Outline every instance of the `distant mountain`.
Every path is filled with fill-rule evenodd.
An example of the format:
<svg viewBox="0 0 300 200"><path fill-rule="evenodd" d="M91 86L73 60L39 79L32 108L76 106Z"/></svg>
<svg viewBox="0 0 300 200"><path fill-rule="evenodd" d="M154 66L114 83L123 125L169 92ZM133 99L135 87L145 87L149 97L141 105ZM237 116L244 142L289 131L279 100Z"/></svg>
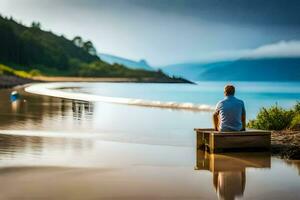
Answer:
<svg viewBox="0 0 300 200"><path fill-rule="evenodd" d="M170 75L173 75L183 77L189 77L189 79L193 80L197 80L199 79L199 75L205 72L205 71L215 67L224 66L229 64L233 61L222 61L224 62L201 63L184 63L171 65L161 68L164 72Z"/></svg>
<svg viewBox="0 0 300 200"><path fill-rule="evenodd" d="M173 65L163 68L163 71L171 75L182 76L185 78L193 80L232 81L300 81L300 58L266 58L262 59L241 59L233 61L228 61L205 63L192 63Z"/></svg>
<svg viewBox="0 0 300 200"><path fill-rule="evenodd" d="M153 71L154 69L150 66L149 65L145 60L135 61L120 57L107 54L99 54L100 59L110 64L114 64L115 63L123 65L131 69L140 69L149 70Z"/></svg>

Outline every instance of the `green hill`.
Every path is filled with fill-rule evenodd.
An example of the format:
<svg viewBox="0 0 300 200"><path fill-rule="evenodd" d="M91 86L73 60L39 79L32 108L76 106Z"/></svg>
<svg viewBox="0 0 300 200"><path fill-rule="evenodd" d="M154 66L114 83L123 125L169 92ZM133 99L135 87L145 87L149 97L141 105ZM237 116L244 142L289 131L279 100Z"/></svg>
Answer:
<svg viewBox="0 0 300 200"><path fill-rule="evenodd" d="M23 74L35 75L40 74L47 76L73 76L96 77L117 77L140 78L151 78L158 81L160 79L179 82L184 80L171 78L160 71L150 71L139 69L130 69L121 64L110 64L103 61L97 56L97 52L91 41L84 41L78 36L71 40L68 39L63 36L58 36L51 32L42 30L40 23L32 23L32 27L28 27L16 22L15 20L6 18L0 16L0 36L1 40L0 47L0 63L11 67L11 75L16 76L20 75L19 70L23 71ZM5 70L0 69L1 72L10 73L6 66Z"/></svg>
<svg viewBox="0 0 300 200"><path fill-rule="evenodd" d="M77 67L79 67L80 63L87 63L95 61L101 61L98 57L90 54L82 48L78 47L71 41L62 36L58 36L52 33L41 30L38 23L33 23L33 27L27 27L19 24L12 19L6 19L0 16L0 36L1 40L0 49L0 62L14 67L14 68L26 70L39 69L41 72L52 75L69 74L73 74Z"/></svg>

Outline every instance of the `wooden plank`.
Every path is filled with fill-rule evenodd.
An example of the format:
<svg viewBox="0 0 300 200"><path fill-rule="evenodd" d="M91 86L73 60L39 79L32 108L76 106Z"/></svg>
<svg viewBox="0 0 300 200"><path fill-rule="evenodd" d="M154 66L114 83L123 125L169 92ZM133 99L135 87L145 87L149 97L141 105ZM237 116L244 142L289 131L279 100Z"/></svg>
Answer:
<svg viewBox="0 0 300 200"><path fill-rule="evenodd" d="M215 152L218 150L234 149L253 148L258 148L256 149L262 148L269 149L270 147L270 135L258 135L252 136L254 135L247 136L249 135L237 136L220 137L213 134L211 138L212 142L210 144L210 149L214 151Z"/></svg>
<svg viewBox="0 0 300 200"><path fill-rule="evenodd" d="M255 151L257 150L266 149L266 150L270 149L271 141L271 133L266 131L259 131L255 130L251 131L224 132L218 132L211 129L195 129L197 137L197 149L206 149L203 147L207 147L210 152L219 152L227 150L246 149Z"/></svg>
<svg viewBox="0 0 300 200"><path fill-rule="evenodd" d="M213 130L215 129L209 128L195 128L194 131L199 132L207 132L217 134L241 134L256 133L269 133L269 131L260 130L250 129L249 129L245 131L230 131L222 132Z"/></svg>
<svg viewBox="0 0 300 200"><path fill-rule="evenodd" d="M237 136L249 136L264 135L268 135L271 133L269 132L248 132L246 131L242 133L240 132L235 133L233 132L228 133L226 132L219 132L217 133L211 132L208 134L212 134L216 136L223 137L234 136L232 137Z"/></svg>

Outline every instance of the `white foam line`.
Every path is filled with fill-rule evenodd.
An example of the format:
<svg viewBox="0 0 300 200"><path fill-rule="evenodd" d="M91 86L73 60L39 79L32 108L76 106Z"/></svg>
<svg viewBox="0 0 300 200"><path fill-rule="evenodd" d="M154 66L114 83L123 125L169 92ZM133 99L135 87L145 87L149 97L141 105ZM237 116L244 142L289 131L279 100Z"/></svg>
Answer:
<svg viewBox="0 0 300 200"><path fill-rule="evenodd" d="M25 88L25 91L30 93L49 96L78 100L94 102L103 102L121 104L132 105L152 107L168 108L175 109L186 109L198 111L206 111L208 112L213 111L213 107L209 105L202 104L202 105L190 103L167 102L159 101L148 100L116 97L110 97L90 94L75 92L71 92L67 91L59 90L60 87L78 87L82 86L82 83L78 84L79 83L74 83L68 82L70 83L48 83L34 84L30 86Z"/></svg>

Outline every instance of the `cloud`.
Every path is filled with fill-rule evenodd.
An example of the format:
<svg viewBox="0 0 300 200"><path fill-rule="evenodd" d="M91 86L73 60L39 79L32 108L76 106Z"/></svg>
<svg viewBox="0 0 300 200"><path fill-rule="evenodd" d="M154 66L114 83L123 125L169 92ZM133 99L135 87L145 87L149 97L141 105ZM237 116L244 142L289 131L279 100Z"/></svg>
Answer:
<svg viewBox="0 0 300 200"><path fill-rule="evenodd" d="M280 41L280 42L272 44L266 45L259 47L258 48L251 51L247 52L245 56L247 56L251 58L255 58L274 57L300 57L300 41Z"/></svg>
<svg viewBox="0 0 300 200"><path fill-rule="evenodd" d="M287 58L300 57L300 41L298 40L294 40L290 41L280 41L276 43L268 44L259 47L254 49L245 49L230 51L222 51L216 52L207 56L201 58L199 59L203 61L232 60L243 58L253 59L264 58Z"/></svg>

